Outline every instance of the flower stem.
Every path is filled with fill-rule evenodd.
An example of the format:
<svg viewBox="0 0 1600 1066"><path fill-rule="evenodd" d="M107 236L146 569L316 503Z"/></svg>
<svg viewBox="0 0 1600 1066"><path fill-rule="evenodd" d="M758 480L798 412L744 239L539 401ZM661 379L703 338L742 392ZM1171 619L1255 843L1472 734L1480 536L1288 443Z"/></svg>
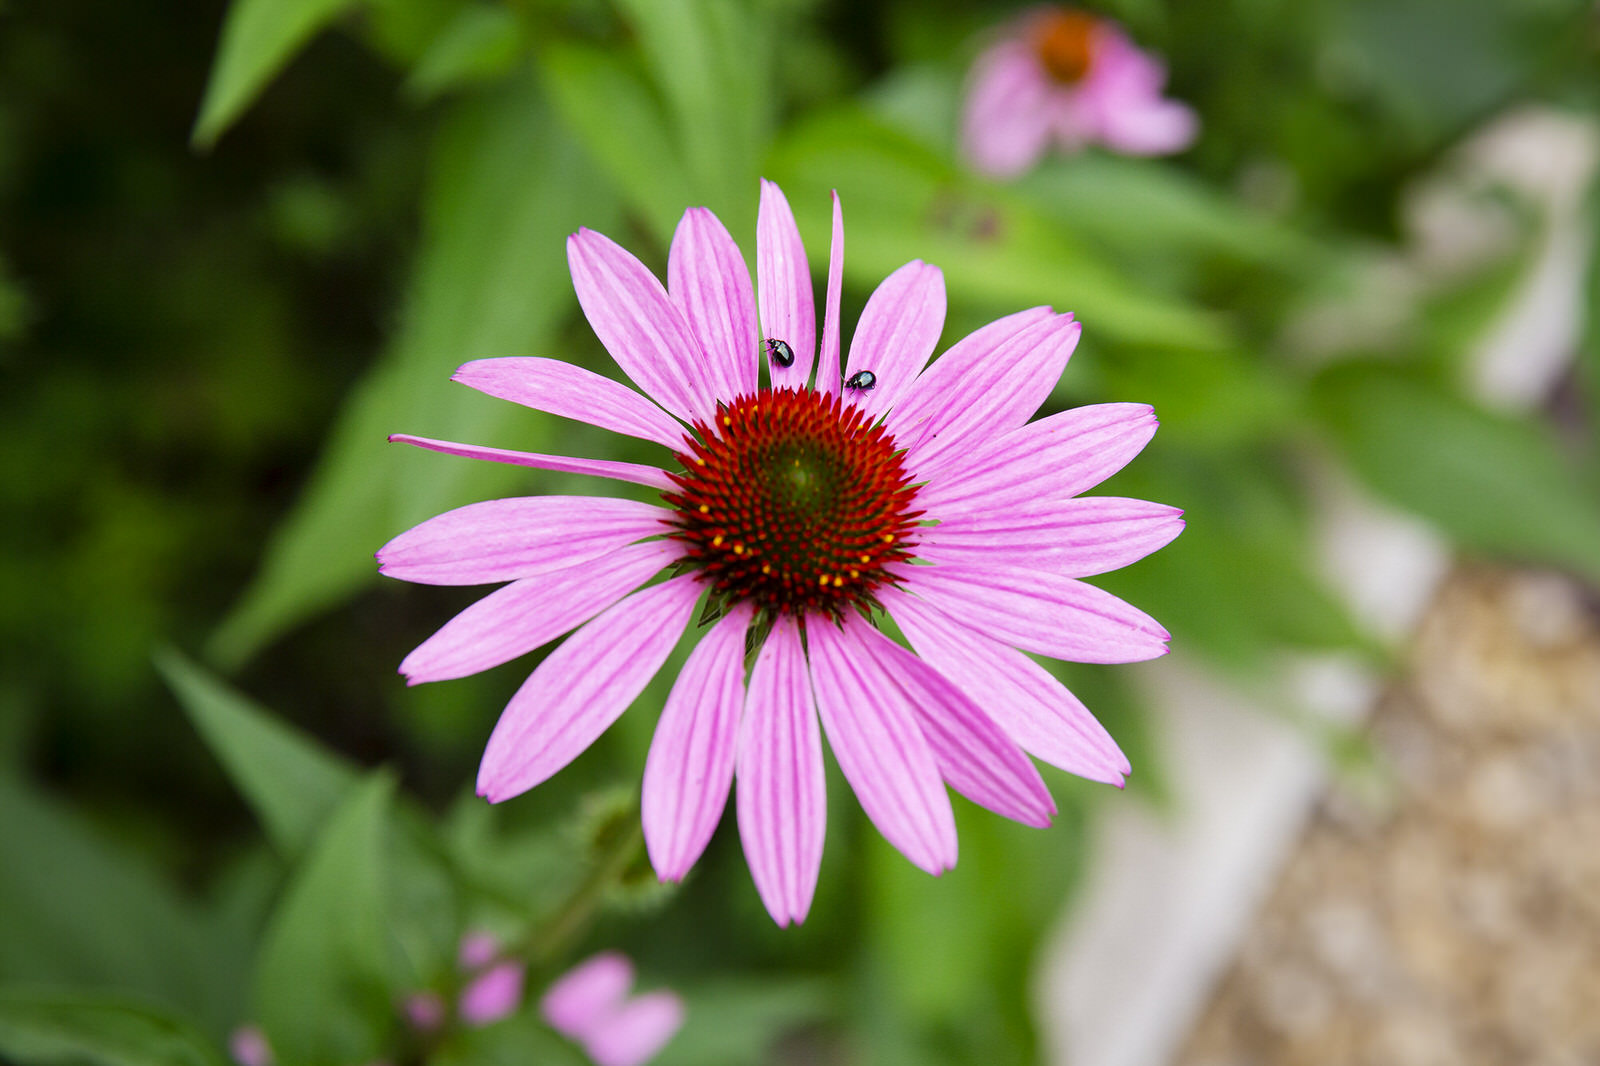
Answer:
<svg viewBox="0 0 1600 1066"><path fill-rule="evenodd" d="M530 934L524 948L526 957L536 966L548 967L578 940L595 916L607 892L636 859L643 844L642 826L636 810L624 824L618 825L612 839L596 850L588 874L546 921Z"/></svg>

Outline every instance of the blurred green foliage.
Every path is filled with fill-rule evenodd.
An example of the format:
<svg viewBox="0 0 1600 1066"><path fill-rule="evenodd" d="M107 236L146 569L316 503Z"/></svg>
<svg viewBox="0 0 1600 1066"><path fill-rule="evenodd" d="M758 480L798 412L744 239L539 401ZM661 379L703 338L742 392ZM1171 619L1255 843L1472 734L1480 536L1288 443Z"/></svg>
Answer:
<svg viewBox="0 0 1600 1066"><path fill-rule="evenodd" d="M574 810L638 776L670 666L614 731L557 779L500 810L463 795L478 751L519 670L406 691L391 667L471 593L380 587L370 553L392 534L447 507L499 493L562 490L565 481L385 445L391 431L621 459L630 445L450 386L449 372L472 357L544 353L612 372L574 305L562 238L581 225L611 233L659 270L682 208L708 204L751 252L759 174L783 183L818 264L835 187L846 215L845 323L882 276L912 257L942 266L952 300L946 339L1035 302L1077 311L1085 339L1051 404L1146 400L1164 420L1149 452L1104 490L1183 506L1190 528L1173 546L1103 582L1168 624L1178 648L1246 677L1295 648L1379 653L1313 564L1307 460L1333 456L1377 495L1428 520L1464 549L1553 564L1600 581L1600 510L1592 413L1600 396L1600 331L1592 314L1564 422L1483 409L1466 388L1469 351L1522 276L1541 225L1535 206L1513 202L1517 242L1427 283L1397 331L1335 330L1304 343L1308 312L1343 308L1373 261L1404 255L1406 199L1476 128L1513 105L1540 101L1594 117L1596 37L1590 6L1577 0L1110 0L1097 6L1170 61L1172 91L1202 114L1202 140L1176 161L1058 157L1007 187L969 173L952 138L967 62L1016 5L929 0L234 0L18 2L0 8L0 714L0 1054L17 1062L216 1063L232 1026L259 1021L286 1063L578 1061L531 1013L427 1046L403 1030L395 1006L410 990L451 988L455 938L480 925L518 943L550 942L552 914L582 917L534 976L536 985L586 947L619 944L689 999L691 1021L661 1063L1030 1061L1030 960L1083 870L1102 789L1051 774L1062 813L1050 831L1025 830L958 802L963 862L940 880L922 877L867 827L832 767L828 845L814 914L796 931L770 927L727 826L682 890L583 894L605 863L637 876L639 860ZM1070 667L1070 679L1134 757L1134 797L1162 799L1158 754L1124 671Z"/></svg>

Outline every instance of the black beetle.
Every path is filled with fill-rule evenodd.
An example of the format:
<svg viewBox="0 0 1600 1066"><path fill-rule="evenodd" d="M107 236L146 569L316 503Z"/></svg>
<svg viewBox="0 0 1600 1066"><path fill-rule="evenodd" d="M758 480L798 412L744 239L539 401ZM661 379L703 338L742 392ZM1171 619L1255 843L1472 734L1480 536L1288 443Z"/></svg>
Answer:
<svg viewBox="0 0 1600 1066"><path fill-rule="evenodd" d="M775 338L768 338L765 343L770 358L778 365L786 368L793 365L796 357L790 345L785 341Z"/></svg>
<svg viewBox="0 0 1600 1066"><path fill-rule="evenodd" d="M861 370L853 374L845 383L846 388L864 391L874 388L876 383L876 376L871 370Z"/></svg>

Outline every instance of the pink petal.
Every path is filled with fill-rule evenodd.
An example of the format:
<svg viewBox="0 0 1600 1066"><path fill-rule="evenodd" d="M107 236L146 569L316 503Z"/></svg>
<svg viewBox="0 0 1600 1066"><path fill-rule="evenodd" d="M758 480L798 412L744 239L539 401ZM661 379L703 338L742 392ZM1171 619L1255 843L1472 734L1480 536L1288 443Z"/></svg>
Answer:
<svg viewBox="0 0 1600 1066"><path fill-rule="evenodd" d="M1101 137L1108 147L1123 154L1139 156L1151 156L1173 154L1187 149L1196 139L1199 129L1199 120L1193 109L1177 101L1159 99L1146 102L1142 105L1123 104L1106 110L1101 119Z"/></svg>
<svg viewBox="0 0 1600 1066"><path fill-rule="evenodd" d="M737 769L736 809L742 844L757 890L774 921L781 926L804 921L812 901L821 861L826 819L825 783L820 733L797 622L786 614L777 619L755 662L741 724Z"/></svg>
<svg viewBox="0 0 1600 1066"><path fill-rule="evenodd" d="M935 756L942 776L952 787L972 801L1003 816L1034 827L1048 826L1056 807L1036 769L1016 741L995 723L972 699L928 663L858 619L851 619L845 626L859 642L865 657L901 688L910 703L918 723Z"/></svg>
<svg viewBox="0 0 1600 1066"><path fill-rule="evenodd" d="M484 501L445 512L394 538L376 553L381 573L393 578L426 584L465 585L496 583L571 567L609 554L634 541L667 533L672 511L633 500L586 496L538 496Z"/></svg>
<svg viewBox="0 0 1600 1066"><path fill-rule="evenodd" d="M936 758L923 733L910 700L877 657L877 644L868 642L860 630L871 627L854 615L848 615L842 630L824 619L806 628L818 709L835 759L868 816L886 839L917 866L936 875L954 866L958 853L953 815Z"/></svg>
<svg viewBox="0 0 1600 1066"><path fill-rule="evenodd" d="M462 992L458 1005L459 1015L465 1024L472 1027L483 1027L516 1013L522 999L525 973L525 964L515 961L506 961L495 965L471 981Z"/></svg>
<svg viewBox="0 0 1600 1066"><path fill-rule="evenodd" d="M1149 405L1117 403L1080 407L1035 421L954 458L918 491L918 504L941 522L958 514L981 512L1037 500L1068 498L1095 486L1125 466L1152 439L1158 424Z"/></svg>
<svg viewBox="0 0 1600 1066"><path fill-rule="evenodd" d="M634 970L631 962L619 952L611 951L593 956L560 977L548 988L540 1002L541 1014L552 1028L563 1035L576 1040L582 1039L621 1008L634 981Z"/></svg>
<svg viewBox="0 0 1600 1066"><path fill-rule="evenodd" d="M794 216L779 186L762 178L757 233L757 277L762 341L773 339L785 340L796 356L792 366L785 368L768 358L772 387L804 387L810 380L816 349L813 289L808 263Z"/></svg>
<svg viewBox="0 0 1600 1066"><path fill-rule="evenodd" d="M464 457L561 472L603 477L634 483L661 490L670 490L675 487L662 469L631 463L547 455L456 443L403 434L392 434L387 438L390 442L408 444L429 450Z"/></svg>
<svg viewBox="0 0 1600 1066"><path fill-rule="evenodd" d="M1070 314L1052 315L1047 308L1036 308L1006 317L966 337L926 368L892 412L888 421L898 443L908 447L907 464L922 477L931 474L947 461L1025 424L1051 393L1077 343L1081 330Z"/></svg>
<svg viewBox="0 0 1600 1066"><path fill-rule="evenodd" d="M451 379L490 395L555 415L660 444L675 451L683 450L685 428L668 414L625 385L566 361L539 357L507 357L472 361L460 367Z"/></svg>
<svg viewBox="0 0 1600 1066"><path fill-rule="evenodd" d="M429 991L414 992L404 998L403 1011L411 1028L421 1033L431 1033L437 1030L443 1025L447 1015L447 1009L443 1000L437 993Z"/></svg>
<svg viewBox="0 0 1600 1066"><path fill-rule="evenodd" d="M236 1027L229 1036L229 1053L238 1066L271 1066L275 1060L269 1043L263 1030L258 1025L249 1024Z"/></svg>
<svg viewBox="0 0 1600 1066"><path fill-rule="evenodd" d="M840 345L840 308L842 289L843 224L840 200L836 190L832 192L833 220L823 334L820 344L819 360L815 386L818 391L828 395L837 394L841 388Z"/></svg>
<svg viewBox="0 0 1600 1066"><path fill-rule="evenodd" d="M582 228L568 239L568 259L579 303L597 336L625 373L653 399L684 421L708 421L715 416L715 399L710 364L697 339L659 281L637 258L604 235Z"/></svg>
<svg viewBox="0 0 1600 1066"><path fill-rule="evenodd" d="M669 254L669 295L699 340L710 364L712 390L716 398L726 400L757 391L759 347L754 294L747 261L722 223L706 208L688 208L675 231Z"/></svg>
<svg viewBox="0 0 1600 1066"><path fill-rule="evenodd" d="M870 391L847 390L861 409L875 416L889 410L908 389L931 357L941 335L946 311L946 297L942 271L917 259L901 267L882 281L866 303L852 339L844 375L847 380L858 372L870 371L877 381Z"/></svg>
<svg viewBox="0 0 1600 1066"><path fill-rule="evenodd" d="M1039 572L1005 571L969 566L918 566L907 584L912 591L956 620L1015 647L1069 661L1108 663L1140 661L1165 655L1170 635L1149 616L1116 597L1084 582Z"/></svg>
<svg viewBox="0 0 1600 1066"><path fill-rule="evenodd" d="M496 803L534 787L567 765L615 721L645 687L682 635L703 588L695 574L684 574L622 600L580 629L548 655L511 699L490 737L478 774L478 793Z"/></svg>
<svg viewBox="0 0 1600 1066"><path fill-rule="evenodd" d="M1184 528L1181 510L1147 501L1114 497L1082 497L1003 508L990 512L958 515L922 532L917 555L930 563L1006 566L1047 571L1066 577L1094 576L1131 564L1171 542Z"/></svg>
<svg viewBox="0 0 1600 1066"><path fill-rule="evenodd" d="M657 541L624 547L608 557L564 570L511 583L468 606L405 658L399 668L412 684L459 678L486 670L522 655L566 633L636 589L683 554L674 542Z"/></svg>
<svg viewBox="0 0 1600 1066"><path fill-rule="evenodd" d="M682 1000L671 991L657 990L631 998L601 1024L592 1029L582 1044L597 1066L641 1066L655 1057L682 1025L685 1013Z"/></svg>
<svg viewBox="0 0 1600 1066"><path fill-rule="evenodd" d="M1049 143L1051 130L1049 102L1055 90L1025 43L1009 39L994 46L980 56L975 65L962 122L962 142L965 155L978 171L996 178L1011 178L1031 168L1043 154Z"/></svg>
<svg viewBox="0 0 1600 1066"><path fill-rule="evenodd" d="M664 706L647 759L642 786L642 821L647 850L656 873L664 881L679 881L703 852L722 815L734 773L739 718L744 700L744 665L746 632L753 613L747 604L739 604L706 633L690 655Z"/></svg>
<svg viewBox="0 0 1600 1066"><path fill-rule="evenodd" d="M485 967L494 960L499 953L500 947L498 939L492 934L480 930L468 932L462 937L458 946L457 959L458 968L464 971L471 971Z"/></svg>
<svg viewBox="0 0 1600 1066"><path fill-rule="evenodd" d="M1120 748L1084 705L1041 666L1022 653L968 627L959 624L916 597L895 589L881 594L885 606L917 653L976 701L983 710L1030 754L1071 773L1120 787L1130 767Z"/></svg>

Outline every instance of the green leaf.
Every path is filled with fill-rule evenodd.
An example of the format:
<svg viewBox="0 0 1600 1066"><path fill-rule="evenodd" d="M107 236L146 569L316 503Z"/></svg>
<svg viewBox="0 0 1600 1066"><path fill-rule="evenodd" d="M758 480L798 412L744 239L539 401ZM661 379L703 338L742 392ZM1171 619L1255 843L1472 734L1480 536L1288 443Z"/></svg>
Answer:
<svg viewBox="0 0 1600 1066"><path fill-rule="evenodd" d="M257 815L276 848L287 857L299 855L358 776L354 767L307 735L282 721L176 652L168 649L157 654L155 663L205 741Z"/></svg>
<svg viewBox="0 0 1600 1066"><path fill-rule="evenodd" d="M335 19L355 6L360 0L233 0L224 21L218 52L211 71L192 138L197 147L209 147L247 109L265 87L313 37Z"/></svg>
<svg viewBox="0 0 1600 1066"><path fill-rule="evenodd" d="M1533 420L1490 413L1438 387L1380 366L1354 365L1330 371L1313 391L1322 419L1357 474L1378 494L1428 519L1466 548L1568 567L1591 580L1600 580L1600 501L1563 457L1548 429Z"/></svg>
<svg viewBox="0 0 1600 1066"><path fill-rule="evenodd" d="M406 92L416 99L425 100L462 85L495 77L509 71L517 58L522 44L520 26L514 14L503 6L475 3L464 7L437 35L415 65L405 85Z"/></svg>
<svg viewBox="0 0 1600 1066"><path fill-rule="evenodd" d="M387 434L402 431L471 442L541 448L550 421L454 385L447 380L457 365L474 358L538 353L553 348L555 331L575 307L565 259L565 236L583 224L603 229L614 224L618 212L604 180L590 170L581 152L552 119L533 78L523 77L479 98L463 99L437 139L425 220L426 235L400 335L347 402L301 498L270 541L262 570L215 635L207 651L218 663L232 668L304 618L342 601L377 578L371 553L393 536L433 513L505 490L527 474L496 464L426 454L386 442ZM518 425L524 429L516 440L505 439Z"/></svg>
<svg viewBox="0 0 1600 1066"><path fill-rule="evenodd" d="M837 1002L826 984L816 979L743 977L676 987L687 1003L685 1025L652 1062L656 1066L734 1066L775 1060L774 1045L778 1036L821 1021L833 1013Z"/></svg>
<svg viewBox="0 0 1600 1066"><path fill-rule="evenodd" d="M93 997L79 993L42 991L10 987L0 989L0 1058L24 1066L53 1063L90 1063L96 1066L222 1066L226 1059L186 1021L141 1004Z"/></svg>
<svg viewBox="0 0 1600 1066"><path fill-rule="evenodd" d="M390 978L390 945L386 926L387 870L385 847L395 782L391 774L379 771L361 783L332 814L290 882L264 936L256 972L257 1016L282 1061L296 1063L359 1063L378 1056L398 989Z"/></svg>

